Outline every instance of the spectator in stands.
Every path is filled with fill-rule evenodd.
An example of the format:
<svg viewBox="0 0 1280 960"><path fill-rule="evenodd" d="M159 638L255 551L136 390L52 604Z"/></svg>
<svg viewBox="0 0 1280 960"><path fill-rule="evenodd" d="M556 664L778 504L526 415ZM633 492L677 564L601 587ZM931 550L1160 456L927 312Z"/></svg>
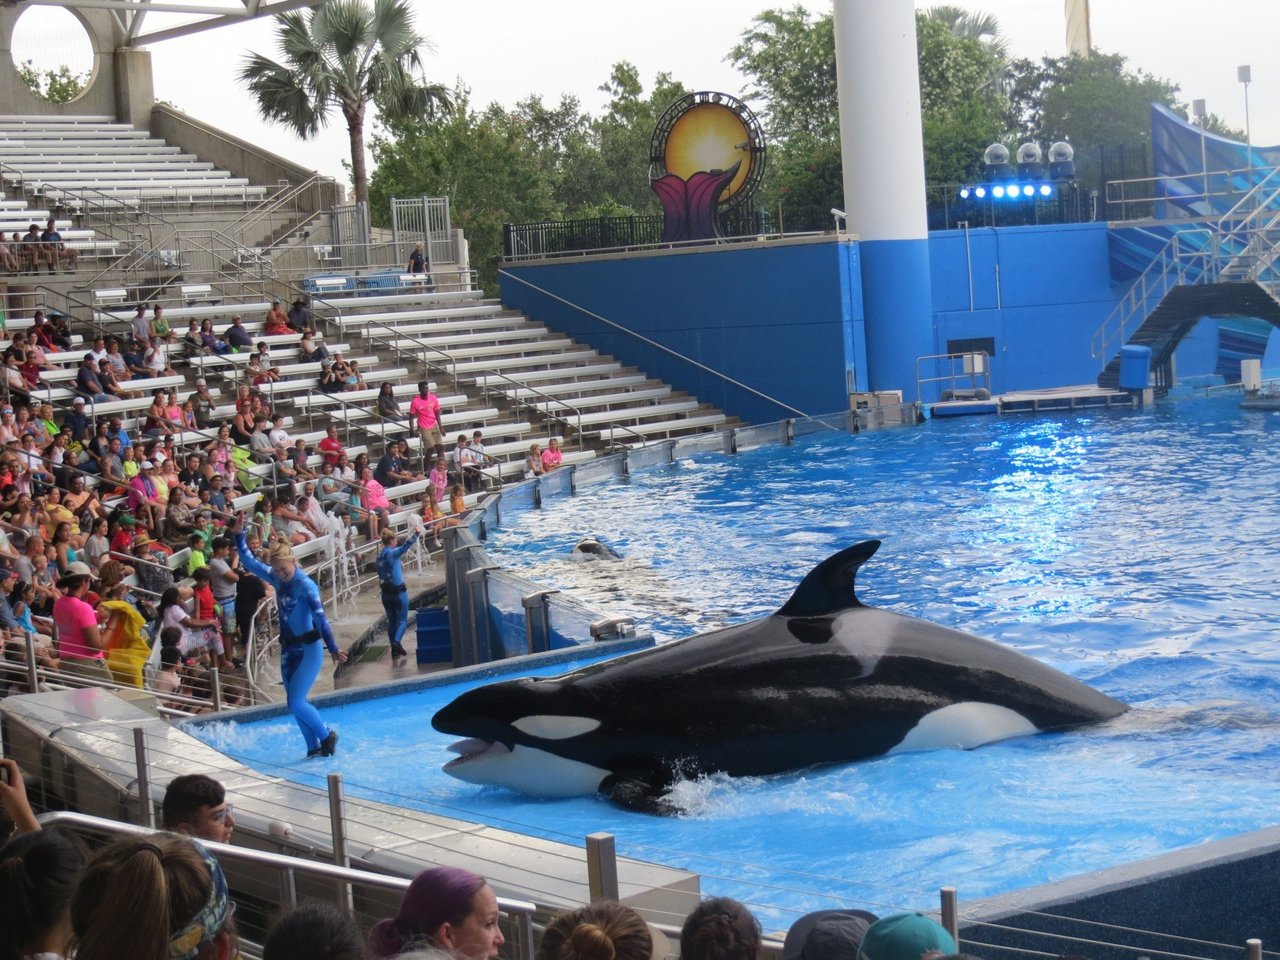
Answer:
<svg viewBox="0 0 1280 960"><path fill-rule="evenodd" d="M337 425L331 424L326 429L326 434L317 445L325 463L336 465L339 459L345 452L339 437Z"/></svg>
<svg viewBox="0 0 1280 960"><path fill-rule="evenodd" d="M92 421L85 413L85 398L77 396L73 399L71 411L65 415L61 427L69 432L71 443L87 444L91 436L92 426Z"/></svg>
<svg viewBox="0 0 1280 960"><path fill-rule="evenodd" d="M331 360L321 360L321 372L319 380L319 388L323 393L331 394L343 391L344 381L341 370L336 367Z"/></svg>
<svg viewBox="0 0 1280 960"><path fill-rule="evenodd" d="M109 362L111 371L116 380L122 382L130 380L134 376L122 351L120 341L114 337L107 342L105 359Z"/></svg>
<svg viewBox="0 0 1280 960"><path fill-rule="evenodd" d="M253 453L268 456L274 454L274 446L269 437L270 423L264 418L258 418L254 424L253 430L249 437L249 446Z"/></svg>
<svg viewBox="0 0 1280 960"><path fill-rule="evenodd" d="M22 271L22 260L14 251L14 247L9 242L5 234L0 231L0 268L9 273L16 274Z"/></svg>
<svg viewBox="0 0 1280 960"><path fill-rule="evenodd" d="M40 238L50 258L51 273L53 265L60 261L67 263L69 270L74 272L78 259L78 251L67 246L61 235L57 230L55 220L50 217Z"/></svg>
<svg viewBox="0 0 1280 960"><path fill-rule="evenodd" d="M284 492L293 493L294 485L299 479L297 471L293 467L288 458L288 450L282 446L274 449L271 464L270 483L275 489L278 494Z"/></svg>
<svg viewBox="0 0 1280 960"><path fill-rule="evenodd" d="M104 358L99 365L98 377L104 391L113 399L130 399L134 396L130 391L126 390L114 376L108 359Z"/></svg>
<svg viewBox="0 0 1280 960"><path fill-rule="evenodd" d="M146 369L151 377L158 377L175 376L176 372L169 363L168 350L163 338L158 337L151 340L144 352L143 361Z"/></svg>
<svg viewBox="0 0 1280 960"><path fill-rule="evenodd" d="M139 342L152 339L152 328L151 323L146 314L146 305L140 302L136 308L134 317L130 320L130 331L133 339Z"/></svg>
<svg viewBox="0 0 1280 960"><path fill-rule="evenodd" d="M224 340L236 353L253 346L253 342L249 332L245 329L240 315L234 315L231 324L224 333Z"/></svg>
<svg viewBox="0 0 1280 960"><path fill-rule="evenodd" d="M200 430L208 429L214 421L214 412L216 408L216 400L211 393L204 378L198 378L196 382L196 391L190 396L189 401L193 406L196 425Z"/></svg>
<svg viewBox="0 0 1280 960"><path fill-rule="evenodd" d="M188 328L182 338L181 345L182 355L189 360L211 354L212 348L206 349L200 327L199 319L192 318L189 322Z"/></svg>
<svg viewBox="0 0 1280 960"><path fill-rule="evenodd" d="M756 960L761 946L761 930L759 922L743 904L728 897L711 897L702 900L685 919L680 936L680 960ZM784 953L785 960L800 960L795 956ZM815 956L806 956L803 960L822 960Z"/></svg>
<svg viewBox="0 0 1280 960"><path fill-rule="evenodd" d="M459 483L453 485L450 489L450 496L449 500L450 508L450 514L454 516L461 516L466 513L465 497L465 493L463 485Z"/></svg>
<svg viewBox="0 0 1280 960"><path fill-rule="evenodd" d="M391 505L383 485L376 480L372 469L366 466L360 472L361 501L360 505L367 515L369 526L369 536L370 542L379 539L382 529L388 524Z"/></svg>
<svg viewBox="0 0 1280 960"><path fill-rule="evenodd" d="M22 237L22 246L28 253L32 269L38 272L38 265L42 263L46 264L51 274L56 272L55 263L55 257L52 250L42 242L40 229L37 223L31 223L27 234Z"/></svg>
<svg viewBox="0 0 1280 960"><path fill-rule="evenodd" d="M417 875L405 893L396 917L380 920L369 933L369 953L374 959L391 958L425 943L469 960L490 960L496 956L505 941L499 926L499 910L496 897L483 878L462 868L442 866L430 868Z"/></svg>
<svg viewBox="0 0 1280 960"><path fill-rule="evenodd" d="M0 852L0 956L6 960L24 958L47 960L63 957L71 936L70 905L73 893L88 861L88 851L78 838L58 830L41 831L37 823L34 828L24 827L24 832L7 843ZM11 761L4 761L6 771L15 773L18 767Z"/></svg>
<svg viewBox="0 0 1280 960"><path fill-rule="evenodd" d="M426 259L423 244L419 243L415 247L411 252L406 267L406 272L410 274L422 274L426 272Z"/></svg>
<svg viewBox="0 0 1280 960"><path fill-rule="evenodd" d="M388 381L384 381L380 386L375 409L377 416L389 420L403 420L405 416L395 395L393 385Z"/></svg>
<svg viewBox="0 0 1280 960"><path fill-rule="evenodd" d="M282 308L281 300L275 299L267 313L264 321L263 334L268 336L292 333L288 323L288 318Z"/></svg>
<svg viewBox="0 0 1280 960"><path fill-rule="evenodd" d="M375 466L374 477L384 487L392 487L422 479L422 475L414 472L409 468L407 457L407 444L402 440L392 440L387 444L386 451Z"/></svg>
<svg viewBox="0 0 1280 960"><path fill-rule="evenodd" d="M306 363L319 362L329 358L329 352L323 344L316 345L314 338L314 332L308 329L304 332L299 344L299 360Z"/></svg>
<svg viewBox="0 0 1280 960"><path fill-rule="evenodd" d="M171 341L175 336L167 319L163 314L163 306L156 303L153 307L153 314L150 322L151 330L151 340Z"/></svg>
<svg viewBox="0 0 1280 960"><path fill-rule="evenodd" d="M15 396L15 401L24 404L28 402L28 393L32 385L28 382L20 368L19 357L15 354L10 354L5 360L5 369L6 385L11 395Z"/></svg>
<svg viewBox="0 0 1280 960"><path fill-rule="evenodd" d="M235 824L232 805L226 801L225 789L219 782L204 774L189 774L174 779L166 789L162 805L162 825L166 830L213 842L229 843Z"/></svg>
<svg viewBox="0 0 1280 960"><path fill-rule="evenodd" d="M139 533L134 539L132 545L132 560L140 587L146 592L160 597L174 585L173 573L168 566L167 560L172 551L160 544L145 531Z"/></svg>
<svg viewBox="0 0 1280 960"><path fill-rule="evenodd" d="M366 387L359 365L358 360L344 361L346 367L346 371L344 377L344 391L353 391L363 389Z"/></svg>
<svg viewBox="0 0 1280 960"><path fill-rule="evenodd" d="M227 881L217 861L198 841L172 834L154 834L141 837L125 837L108 844L92 859L71 901L74 954L79 960L219 960L228 960L238 955L238 943Z"/></svg>
<svg viewBox="0 0 1280 960"><path fill-rule="evenodd" d="M151 529L160 530L165 514L166 505L162 501L153 475L154 465L149 459L139 463L139 473L128 484L130 490L129 501L129 509Z"/></svg>
<svg viewBox="0 0 1280 960"><path fill-rule="evenodd" d="M29 390L33 390L41 384L41 366L36 362L34 353L29 350L19 355L19 363L18 368Z"/></svg>
<svg viewBox="0 0 1280 960"><path fill-rule="evenodd" d="M303 905L280 917L269 931L262 947L262 960L365 960L364 942L359 925L351 915L330 904L317 902Z"/></svg>
<svg viewBox="0 0 1280 960"><path fill-rule="evenodd" d="M441 425L441 410L438 397L430 390L430 385L426 380L418 383L418 394L411 402L409 408L410 430L416 427L420 440L424 466L444 454L443 436Z"/></svg>
<svg viewBox="0 0 1280 960"><path fill-rule="evenodd" d="M264 342L260 342L255 353L248 360L248 374L254 387L265 383L273 383L282 380L279 368L272 365L268 345Z"/></svg>
<svg viewBox="0 0 1280 960"><path fill-rule="evenodd" d="M287 317L287 323L290 329L298 333L305 333L312 328L312 316L309 307L309 298L304 294L293 301Z"/></svg>
<svg viewBox="0 0 1280 960"><path fill-rule="evenodd" d="M857 953L858 960L919 960L930 955L953 955L959 950L952 936L939 924L918 912L905 912L882 917L870 926L863 937Z"/></svg>
<svg viewBox="0 0 1280 960"><path fill-rule="evenodd" d="M444 499L446 490L449 484L447 462L444 457L438 457L427 478L434 502L438 502Z"/></svg>
<svg viewBox="0 0 1280 960"><path fill-rule="evenodd" d="M122 490L127 487L129 482L124 475L123 458L121 454L120 438L111 438L107 441L106 452L98 458L98 472L109 493L117 488Z"/></svg>
<svg viewBox="0 0 1280 960"><path fill-rule="evenodd" d="M91 577L77 574L63 578L58 585L63 594L54 602L52 614L58 631L61 669L65 672L100 678L107 674L104 649L105 641L100 631L94 609L86 600L90 585Z"/></svg>
<svg viewBox="0 0 1280 960"><path fill-rule="evenodd" d="M614 901L599 901L557 915L548 925L535 955L536 960L650 960L654 956L665 956L666 951L654 950L654 937L642 917L632 909Z"/></svg>
<svg viewBox="0 0 1280 960"><path fill-rule="evenodd" d="M544 473L552 471L560 467L563 461L563 455L560 449L560 442L558 438L553 437L548 440L548 448L542 452L542 461Z"/></svg>
<svg viewBox="0 0 1280 960"><path fill-rule="evenodd" d="M268 434L272 447L285 446L291 444L291 439L285 425L286 419L284 413L276 413L273 418L272 424Z"/></svg>
<svg viewBox="0 0 1280 960"><path fill-rule="evenodd" d="M450 450L446 457L449 475L451 482L463 482L463 467L464 453L467 449L469 442L465 434L459 434L456 439L455 447Z"/></svg>
<svg viewBox="0 0 1280 960"><path fill-rule="evenodd" d="M322 533L304 514L295 509L293 494L286 493L271 500L270 512L273 537L281 537L296 547L309 541Z"/></svg>
<svg viewBox="0 0 1280 960"><path fill-rule="evenodd" d="M212 319L205 318L200 324L200 336L202 352L206 355L224 355L231 352L233 348L227 341L217 336L214 330Z"/></svg>

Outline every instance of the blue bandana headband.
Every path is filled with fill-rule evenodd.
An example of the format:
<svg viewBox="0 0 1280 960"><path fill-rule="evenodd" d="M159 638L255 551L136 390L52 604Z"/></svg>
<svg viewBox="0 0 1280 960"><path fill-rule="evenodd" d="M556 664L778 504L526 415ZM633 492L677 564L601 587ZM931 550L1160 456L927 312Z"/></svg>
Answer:
<svg viewBox="0 0 1280 960"><path fill-rule="evenodd" d="M202 909L187 925L169 938L168 960L193 960L222 928L230 913L229 891L225 875L213 855L199 842L193 839L192 844L208 868L211 876L211 889L209 897Z"/></svg>

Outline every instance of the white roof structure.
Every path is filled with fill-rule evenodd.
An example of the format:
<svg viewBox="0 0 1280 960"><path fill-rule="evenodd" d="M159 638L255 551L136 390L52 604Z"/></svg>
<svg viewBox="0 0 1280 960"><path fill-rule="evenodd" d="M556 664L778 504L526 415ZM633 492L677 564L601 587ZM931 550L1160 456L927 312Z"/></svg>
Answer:
<svg viewBox="0 0 1280 960"><path fill-rule="evenodd" d="M6 6L49 6L109 11L118 23L125 37L125 45L135 47L299 9L317 6L321 0L224 0L218 3L207 0L0 0ZM143 33L144 23L149 32Z"/></svg>

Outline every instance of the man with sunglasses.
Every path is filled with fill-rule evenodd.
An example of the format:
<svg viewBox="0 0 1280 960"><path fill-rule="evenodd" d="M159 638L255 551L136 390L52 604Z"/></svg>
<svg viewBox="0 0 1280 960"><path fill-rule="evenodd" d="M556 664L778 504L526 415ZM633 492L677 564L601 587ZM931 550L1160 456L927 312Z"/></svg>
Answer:
<svg viewBox="0 0 1280 960"><path fill-rule="evenodd" d="M229 843L235 824L232 804L227 802L223 785L202 773L181 776L172 781L166 790L162 806L162 824L165 829L209 841Z"/></svg>

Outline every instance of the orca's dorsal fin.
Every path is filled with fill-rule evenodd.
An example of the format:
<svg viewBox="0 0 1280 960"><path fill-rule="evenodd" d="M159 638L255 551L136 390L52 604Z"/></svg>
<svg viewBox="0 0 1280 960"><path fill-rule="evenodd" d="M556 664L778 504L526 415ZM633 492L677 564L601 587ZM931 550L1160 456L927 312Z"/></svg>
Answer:
<svg viewBox="0 0 1280 960"><path fill-rule="evenodd" d="M881 544L881 540L865 540L834 554L814 567L796 589L785 605L777 613L790 617L814 617L832 614L842 609L862 606L855 595L855 578L859 567L872 557Z"/></svg>

